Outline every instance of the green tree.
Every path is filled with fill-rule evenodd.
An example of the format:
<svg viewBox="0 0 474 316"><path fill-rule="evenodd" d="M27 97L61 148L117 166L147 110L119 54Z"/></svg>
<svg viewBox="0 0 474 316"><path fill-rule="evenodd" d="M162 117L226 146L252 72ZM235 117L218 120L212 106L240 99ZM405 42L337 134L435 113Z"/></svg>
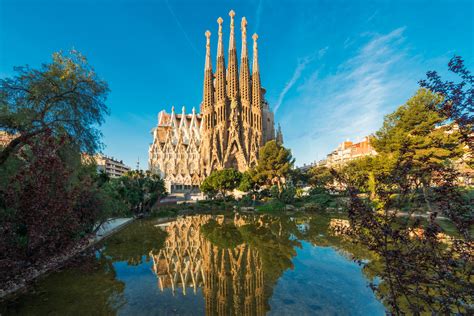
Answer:
<svg viewBox="0 0 474 316"><path fill-rule="evenodd" d="M226 196L226 192L236 189L239 185L241 181L242 177L242 173L234 169L230 168L229 169L225 169L213 171L203 182L200 187L201 191L209 195L214 195L219 192L225 201Z"/></svg>
<svg viewBox="0 0 474 316"><path fill-rule="evenodd" d="M255 181L254 183L252 172L253 174L253 170L249 170L241 174L243 175L242 176L241 179L238 189L241 191L246 192L252 191L255 187Z"/></svg>
<svg viewBox="0 0 474 316"><path fill-rule="evenodd" d="M137 171L134 170L126 173L125 175L120 178L112 179L103 186L103 188L107 195L112 206L122 209L125 207L127 210L131 210L135 213L145 212L150 211L152 207L156 202L167 194L163 180L157 175L149 172Z"/></svg>
<svg viewBox="0 0 474 316"><path fill-rule="evenodd" d="M308 181L312 186L324 188L332 184L334 180L334 178L329 168L328 168L324 166L314 166L308 171L308 175L309 179Z"/></svg>
<svg viewBox="0 0 474 316"><path fill-rule="evenodd" d="M71 51L68 55L54 53L52 63L42 65L40 69L33 69L27 66L16 68L17 76L0 80L0 129L17 136L0 152L0 166L4 163L10 155L18 151L31 139L41 134L51 132L55 136L66 134L82 151L93 153L101 146L100 139L101 134L98 128L104 121L104 117L109 111L105 103L106 97L109 90L106 82L99 79L92 68L87 62L86 58L76 51Z"/></svg>
<svg viewBox="0 0 474 316"><path fill-rule="evenodd" d="M277 142L273 140L266 143L265 146L260 149L258 162L254 174L254 181L263 185L269 185L276 184L281 192L281 185L283 180L286 179L294 163L290 150L277 143Z"/></svg>
<svg viewBox="0 0 474 316"><path fill-rule="evenodd" d="M393 162L392 177L403 192L421 186L427 206L431 209L430 187L436 182L436 176L441 173L452 161L461 157L463 153L460 139L461 135L449 124L441 125L447 119L432 108L442 101L442 97L433 93L427 89L421 88L407 103L385 118L383 126L370 141L377 152L388 161Z"/></svg>

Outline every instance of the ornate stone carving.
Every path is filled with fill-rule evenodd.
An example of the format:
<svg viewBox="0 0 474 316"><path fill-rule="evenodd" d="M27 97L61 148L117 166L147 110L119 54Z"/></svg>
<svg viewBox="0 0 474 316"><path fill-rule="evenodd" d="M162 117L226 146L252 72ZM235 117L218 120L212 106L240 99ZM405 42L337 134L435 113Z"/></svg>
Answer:
<svg viewBox="0 0 474 316"><path fill-rule="evenodd" d="M222 39L222 18L218 17L218 50L216 72L212 70L210 43L210 32L206 30L206 51L203 99L201 105L201 114L185 114L184 109L182 114L176 114L173 106L171 113L160 112L157 127L152 130L153 140L149 150L149 169L159 174L164 178L169 190L177 186L182 189L197 187L203 179L216 169L235 167L242 171L256 164L259 150L264 143L275 138L273 115L264 97L265 90L261 87L258 61L257 34L253 35L253 54L252 71L250 75L246 36L247 19L242 18L242 50L239 69L234 41L234 11L229 11L231 19L230 27L229 66L225 67L224 53Z"/></svg>

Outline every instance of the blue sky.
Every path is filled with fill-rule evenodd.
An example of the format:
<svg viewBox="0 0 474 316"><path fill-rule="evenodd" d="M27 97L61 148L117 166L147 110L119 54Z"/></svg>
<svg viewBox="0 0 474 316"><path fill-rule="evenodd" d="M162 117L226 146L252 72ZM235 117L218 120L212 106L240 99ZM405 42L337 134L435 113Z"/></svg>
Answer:
<svg viewBox="0 0 474 316"><path fill-rule="evenodd" d="M0 78L13 75L13 66L29 64L34 67L49 60L52 52L74 48L84 54L100 76L110 84L111 92L107 102L112 112L102 127L106 154L116 157L134 167L139 156L142 169L147 165L148 145L152 141L150 131L156 124L158 112L163 109L170 111L172 105L179 109L184 105L189 113L194 105L198 110L201 99L205 48L204 30L211 30L211 47L215 66L217 25L216 20L221 15L224 19L224 35L227 47L229 10L234 9L239 22L242 15L247 17L249 38L256 31L259 35L259 59L263 87L267 89L266 97L283 129L285 145L292 149L298 165L321 159L345 139L357 140L377 130L381 124L384 116L406 101L417 90L417 82L429 70L437 70L446 75L447 61L455 54L463 56L469 68L473 71L474 33L474 1L463 0L359 1L354 0L298 1L278 1L274 0L242 1L81 0L0 0Z"/></svg>

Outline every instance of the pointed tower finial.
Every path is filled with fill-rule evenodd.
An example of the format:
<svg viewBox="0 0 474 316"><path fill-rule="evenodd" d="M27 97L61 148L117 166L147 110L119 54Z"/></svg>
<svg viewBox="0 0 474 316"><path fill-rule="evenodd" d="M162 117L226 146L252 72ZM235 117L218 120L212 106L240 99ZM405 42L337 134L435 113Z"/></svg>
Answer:
<svg viewBox="0 0 474 316"><path fill-rule="evenodd" d="M238 74L238 65L236 47L235 43L234 28L234 19L235 13L232 9L229 13L231 19L230 26L230 31L229 44L228 57L227 80L227 94L230 100L237 98L239 93Z"/></svg>
<svg viewBox="0 0 474 316"><path fill-rule="evenodd" d="M208 69L212 69L211 55L210 46L210 39L211 33L208 29L205 33L206 39L206 52L205 67L206 71Z"/></svg>
<svg viewBox="0 0 474 316"><path fill-rule="evenodd" d="M261 89L260 77L258 59L258 49L257 42L258 36L256 33L252 35L253 41L253 55L252 78L252 106L259 111L261 111L262 100ZM256 129L257 128L261 130L262 125L261 124L261 118L258 118Z"/></svg>
<svg viewBox="0 0 474 316"><path fill-rule="evenodd" d="M247 21L245 17L243 17L241 21L242 42L242 44L241 58L247 57L247 32L246 28L247 24Z"/></svg>
<svg viewBox="0 0 474 316"><path fill-rule="evenodd" d="M203 119L207 122L212 123L210 119L214 110L213 105L214 99L213 75L211 58L210 41L211 32L208 29L205 33L206 39L206 54L204 75L203 92L203 99L201 105L201 111L203 115ZM210 124L208 128L212 127Z"/></svg>
<svg viewBox="0 0 474 316"><path fill-rule="evenodd" d="M248 56L247 41L247 31L246 27L248 22L244 16L241 21L241 26L242 46L241 51L240 74L239 82L240 86L240 94L243 108L242 115L244 122L250 123L250 117L248 109L249 109L251 102L251 84L249 64Z"/></svg>
<svg viewBox="0 0 474 316"><path fill-rule="evenodd" d="M258 36L255 32L252 37L253 41L253 59L252 72L254 73L259 71L258 58L258 46L257 42Z"/></svg>
<svg viewBox="0 0 474 316"><path fill-rule="evenodd" d="M226 72L225 69L224 51L222 39L222 26L223 20L220 16L217 20L218 26L218 40L217 57L215 77L215 95L216 101L223 100L225 99Z"/></svg>
<svg viewBox="0 0 474 316"><path fill-rule="evenodd" d="M231 17L230 26L230 31L229 46L229 50L231 50L235 48L235 44L234 29L234 19L235 13L232 9L229 13L230 19Z"/></svg>
<svg viewBox="0 0 474 316"><path fill-rule="evenodd" d="M220 16L217 20L218 26L219 24L218 31L218 51L217 56L219 57L224 56L224 53L222 39L222 26L223 20Z"/></svg>

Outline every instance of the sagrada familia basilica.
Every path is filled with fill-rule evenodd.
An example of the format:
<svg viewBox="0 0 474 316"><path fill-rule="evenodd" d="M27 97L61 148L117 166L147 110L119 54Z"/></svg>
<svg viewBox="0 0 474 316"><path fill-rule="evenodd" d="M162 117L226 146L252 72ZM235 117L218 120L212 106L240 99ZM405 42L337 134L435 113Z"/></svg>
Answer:
<svg viewBox="0 0 474 316"><path fill-rule="evenodd" d="M158 124L152 131L153 141L149 149L149 169L163 177L169 192L180 190L191 190L198 187L204 178L214 170L225 168L234 168L243 172L257 163L259 149L269 140L275 139L274 117L264 96L265 92L261 85L258 58L257 34L253 34L253 57L251 73L247 45L247 21L244 16L241 21L241 29L242 43L239 68L234 32L234 11L230 11L230 32L228 52L228 66L225 65L222 24L224 19L218 17L218 31L217 58L215 73L212 66L210 41L211 33L206 30L206 52L204 72L203 97L198 115L193 107L191 114L187 114L184 107L179 115L173 106L170 114L163 110L158 114ZM281 129L276 136L282 140Z"/></svg>

